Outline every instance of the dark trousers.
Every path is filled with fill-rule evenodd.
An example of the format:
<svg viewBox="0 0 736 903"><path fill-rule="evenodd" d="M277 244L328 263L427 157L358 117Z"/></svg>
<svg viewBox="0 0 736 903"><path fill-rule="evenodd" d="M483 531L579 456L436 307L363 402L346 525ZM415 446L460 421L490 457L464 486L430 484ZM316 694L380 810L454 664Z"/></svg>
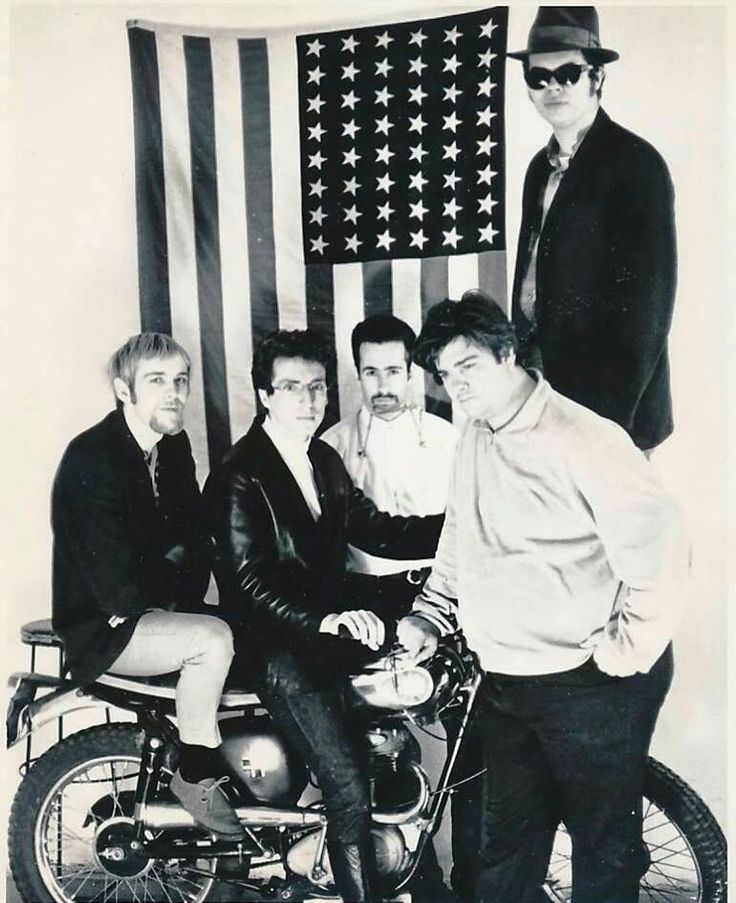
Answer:
<svg viewBox="0 0 736 903"><path fill-rule="evenodd" d="M516 677L494 674L485 675L476 704L475 724L482 734L486 773L480 868L476 896L477 903L537 903L547 870L555 831L562 820L572 839L573 903L637 903L640 878L648 867L648 856L642 840L642 797L648 749L658 713L672 678L672 655L670 647L648 673L618 679L599 671L592 659L571 672L533 677Z"/></svg>

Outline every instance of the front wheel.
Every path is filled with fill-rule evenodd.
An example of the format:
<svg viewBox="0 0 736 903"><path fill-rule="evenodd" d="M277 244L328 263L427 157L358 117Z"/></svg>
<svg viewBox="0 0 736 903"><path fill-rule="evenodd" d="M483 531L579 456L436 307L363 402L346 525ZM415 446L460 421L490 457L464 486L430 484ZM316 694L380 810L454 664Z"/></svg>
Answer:
<svg viewBox="0 0 736 903"><path fill-rule="evenodd" d="M645 782L643 836L648 848L651 864L641 882L639 903L726 903L726 843L724 835L708 807L685 781L655 759L650 757ZM562 826L556 836L545 890L550 900L556 903L568 903L571 898L571 846L569 836Z"/></svg>
<svg viewBox="0 0 736 903"><path fill-rule="evenodd" d="M197 861L195 870L186 861L149 859L135 850L134 810L136 787L141 765L141 732L132 724L99 725L72 735L54 746L33 765L22 782L12 805L9 830L9 857L13 878L25 903L87 903L113 900L117 903L201 903L224 899L230 889L214 881L214 862L206 860Z"/></svg>

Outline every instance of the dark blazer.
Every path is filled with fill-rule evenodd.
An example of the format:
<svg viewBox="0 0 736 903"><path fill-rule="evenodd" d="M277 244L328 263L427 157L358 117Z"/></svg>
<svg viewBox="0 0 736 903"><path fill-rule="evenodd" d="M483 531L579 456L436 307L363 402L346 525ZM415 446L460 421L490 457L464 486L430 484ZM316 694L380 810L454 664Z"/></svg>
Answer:
<svg viewBox="0 0 736 903"><path fill-rule="evenodd" d="M151 608L193 609L201 602L209 576L209 542L201 517L201 501L188 437L183 432L176 436L163 436L158 444L157 500L154 496L149 472L141 450L127 426L121 409L115 411L70 442L58 469L52 493L53 561L53 625L64 641L65 666L79 685L89 683L109 667L126 645L142 612ZM111 615L128 617L125 622L113 629L108 622Z"/></svg>
<svg viewBox="0 0 736 903"><path fill-rule="evenodd" d="M539 230L543 192L551 168L544 148L531 161L524 183L522 217L513 294L512 316L521 342L521 363L534 363L527 355L537 342L545 375L556 390L623 426L641 449L655 447L673 431L667 346L676 286L676 253L673 188L665 161L649 143L611 121L602 108L571 162L550 207L540 236L537 261L537 329L535 337L519 305L522 280L528 266L533 237Z"/></svg>
<svg viewBox="0 0 736 903"><path fill-rule="evenodd" d="M352 482L338 454L324 442L312 439L308 450L323 515L315 521L290 470L259 423L255 423L211 473L204 488L205 511L216 545L214 570L220 594L220 607L241 639L245 638L254 652L267 655L269 649L291 649L311 657L325 647L318 630L324 615L353 607L344 592L345 563L348 540L375 554L408 559L434 555L444 516L399 518L381 512Z"/></svg>

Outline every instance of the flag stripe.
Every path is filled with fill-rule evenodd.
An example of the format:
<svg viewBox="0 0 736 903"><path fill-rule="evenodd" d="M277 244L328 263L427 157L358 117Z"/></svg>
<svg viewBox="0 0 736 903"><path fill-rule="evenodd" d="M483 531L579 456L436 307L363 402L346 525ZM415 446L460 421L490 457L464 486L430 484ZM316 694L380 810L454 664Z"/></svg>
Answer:
<svg viewBox="0 0 736 903"><path fill-rule="evenodd" d="M247 213L251 316L253 342L254 346L270 332L278 328L272 195L270 103L268 75L269 71L266 39L242 39L239 43L242 88L242 121L245 167L246 209Z"/></svg>
<svg viewBox="0 0 736 903"><path fill-rule="evenodd" d="M333 271L334 294L335 344L337 360L337 371L340 411L343 416L357 409L361 403L361 395L354 364L352 357L351 342L352 331L356 324L364 318L363 283L363 275L361 263L335 264Z"/></svg>
<svg viewBox="0 0 736 903"><path fill-rule="evenodd" d="M443 257L421 259L421 299L422 319L425 319L427 311L434 305L448 296L448 269L447 258ZM444 389L436 384L432 376L427 372L424 382L426 410L432 413L450 420L450 407L448 398Z"/></svg>
<svg viewBox="0 0 736 903"><path fill-rule="evenodd" d="M364 305L364 313L366 317L376 314L392 313L392 284L391 261L378 261L367 261L362 264Z"/></svg>
<svg viewBox="0 0 736 903"><path fill-rule="evenodd" d="M480 254L478 263L479 273L479 287L493 298L505 311L509 316L510 307L507 295L506 266L506 251L489 251Z"/></svg>
<svg viewBox="0 0 736 903"><path fill-rule="evenodd" d="M171 320L166 233L165 187L163 161L161 111L159 99L159 74L155 33L131 26L128 33L132 75L136 180L137 239L140 313L143 330L171 333Z"/></svg>
<svg viewBox="0 0 736 903"><path fill-rule="evenodd" d="M192 195L194 220L201 349L203 368L205 412L210 463L219 461L231 444L225 365L219 233L219 222L212 66L209 39L200 37L184 37L184 53L187 77L187 98L190 127L190 149L192 172Z"/></svg>
<svg viewBox="0 0 736 903"><path fill-rule="evenodd" d="M318 330L334 344L335 339L334 300L333 267L329 264L311 264L306 267L306 290L307 294L306 315L308 329ZM339 420L340 412L336 372L326 374L330 387L327 408L323 425L326 428Z"/></svg>
<svg viewBox="0 0 736 903"><path fill-rule="evenodd" d="M417 334L421 328L422 319L420 281L420 262L417 258L397 259L393 263L393 314L408 323ZM414 366L409 388L409 399L412 404L425 407L424 381L422 371Z"/></svg>

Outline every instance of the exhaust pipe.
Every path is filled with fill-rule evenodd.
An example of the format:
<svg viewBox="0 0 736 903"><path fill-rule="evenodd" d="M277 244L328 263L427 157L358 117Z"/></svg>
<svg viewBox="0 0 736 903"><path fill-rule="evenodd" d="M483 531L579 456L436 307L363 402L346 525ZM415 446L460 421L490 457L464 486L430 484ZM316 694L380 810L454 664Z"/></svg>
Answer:
<svg viewBox="0 0 736 903"><path fill-rule="evenodd" d="M282 808L262 806L249 806L236 808L236 815L241 824L246 827L318 827L326 823L326 817L322 812L291 807ZM146 828L157 830L198 827L198 824L190 813L176 802L154 802L146 805L142 813L142 820Z"/></svg>

